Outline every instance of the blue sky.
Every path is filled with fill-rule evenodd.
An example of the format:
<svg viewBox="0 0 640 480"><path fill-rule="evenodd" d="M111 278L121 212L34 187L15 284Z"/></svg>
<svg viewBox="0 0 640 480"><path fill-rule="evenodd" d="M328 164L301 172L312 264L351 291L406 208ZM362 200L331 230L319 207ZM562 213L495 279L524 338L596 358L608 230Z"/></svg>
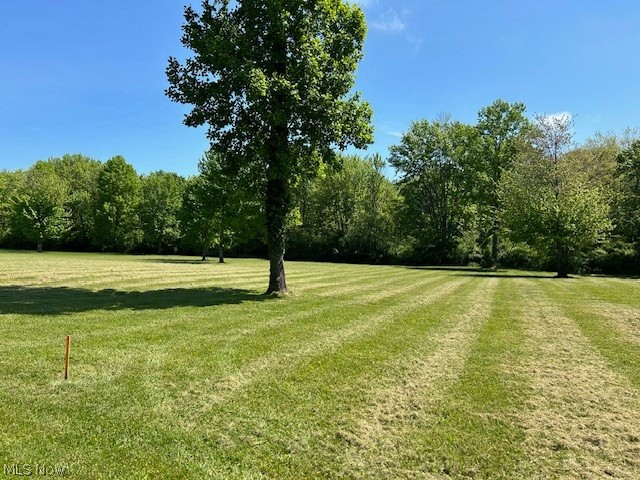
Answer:
<svg viewBox="0 0 640 480"><path fill-rule="evenodd" d="M368 20L369 31L364 56L357 73L356 87L374 108L375 142L367 152L387 155L389 145L397 143L412 121L449 113L456 120L474 123L479 109L499 98L526 103L529 114L567 112L575 115L576 140L580 141L598 131L615 131L640 126L640 2L633 0L542 0L534 1L488 0L359 0ZM0 2L0 169L26 168L36 160L69 153L82 153L104 161L120 153L142 173L163 169L186 175L196 173L197 163L207 145L204 129L187 128L180 123L187 107L172 103L164 94L166 61L170 55L185 56L179 41L183 0L149 0L96 2L84 0L9 0Z"/></svg>

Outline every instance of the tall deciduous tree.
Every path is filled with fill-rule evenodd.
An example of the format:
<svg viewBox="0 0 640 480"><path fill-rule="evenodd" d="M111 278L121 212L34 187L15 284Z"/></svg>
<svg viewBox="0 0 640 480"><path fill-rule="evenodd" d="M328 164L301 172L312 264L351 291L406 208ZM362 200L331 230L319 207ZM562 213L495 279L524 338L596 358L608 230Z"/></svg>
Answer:
<svg viewBox="0 0 640 480"><path fill-rule="evenodd" d="M620 196L617 202L616 208L619 221L618 230L626 237L638 247L640 247L640 140L636 140L627 148L618 154L616 161L616 173L618 177L620 185Z"/></svg>
<svg viewBox="0 0 640 480"><path fill-rule="evenodd" d="M310 186L307 200L301 209L303 228L307 228L326 241L331 244L338 245L347 235L354 222L365 185L365 180L367 173L367 165L359 158L355 156L343 156L339 166L334 168L330 167L324 168Z"/></svg>
<svg viewBox="0 0 640 480"><path fill-rule="evenodd" d="M180 236L179 215L183 196L184 184L184 178L174 173L158 171L142 177L141 196L139 211L142 229L146 242L156 247L159 256L162 252L163 246L174 246Z"/></svg>
<svg viewBox="0 0 640 480"><path fill-rule="evenodd" d="M224 263L224 248L230 246L236 240L245 240L252 236L258 236L261 230L259 222L264 224L261 203L251 196L247 190L247 184L239 175L235 175L223 167L220 156L212 151L207 151L199 164L200 177L203 189L202 194L203 206L207 214L216 224L219 263Z"/></svg>
<svg viewBox="0 0 640 480"><path fill-rule="evenodd" d="M377 261L387 257L396 247L396 214L398 209L399 197L397 187L390 182L383 174L383 170L387 163L377 154L360 161L365 165L361 186L362 191L355 206L355 214L344 240L352 252L365 258L370 261Z"/></svg>
<svg viewBox="0 0 640 480"><path fill-rule="evenodd" d="M140 180L133 166L128 163L122 156L116 156L106 161L99 174L97 182L97 190L96 213L94 229L94 240L96 245L106 250L129 251L141 241L141 233L138 209L140 198Z"/></svg>
<svg viewBox="0 0 640 480"><path fill-rule="evenodd" d="M366 30L364 14L358 6L342 0L237 0L204 0L201 14L186 6L182 43L196 54L182 63L170 57L167 74L170 85L166 93L174 101L193 105L193 110L184 118L187 126L209 125L208 134L213 149L227 168L246 173L246 178L259 179L253 186L256 196L264 201L270 265L268 293L287 292L284 265L286 220L292 206L292 189L302 178L315 175L320 160L333 161L332 148L343 149L350 145L363 148L372 141L371 108L356 94L351 94L356 66L361 57Z"/></svg>
<svg viewBox="0 0 640 480"><path fill-rule="evenodd" d="M208 192L201 176L187 178L183 195L181 209L179 215L182 237L182 243L189 249L196 248L202 255L202 260L205 261L209 250L217 240L218 233L218 226L216 220L207 207L209 201L208 196Z"/></svg>
<svg viewBox="0 0 640 480"><path fill-rule="evenodd" d="M299 254L322 259L353 259L376 261L388 256L395 247L395 213L399 202L397 188L381 173L385 165L379 154L365 159L353 155L343 156L339 168L324 168L316 178L298 191L298 197L301 225L294 230Z"/></svg>
<svg viewBox="0 0 640 480"><path fill-rule="evenodd" d="M511 104L499 98L491 105L480 110L477 127L480 134L480 138L476 168L478 174L478 192L480 196L481 215L488 224L487 230L491 238L491 258L494 267L498 262L500 226L499 222L501 207L498 192L503 172L510 169L517 155L523 146L524 136L529 129L529 121L524 115L526 108L523 103L515 103Z"/></svg>
<svg viewBox="0 0 640 480"><path fill-rule="evenodd" d="M454 260L455 252L469 214L469 208L471 201L470 189L468 185L470 144L475 138L474 128L458 123L452 123L447 119L432 121L425 120L414 122L399 144L391 147L390 163L402 174L400 188L405 201L406 230L417 242L416 247L422 259L439 263L446 263Z"/></svg>
<svg viewBox="0 0 640 480"><path fill-rule="evenodd" d="M25 172L21 170L12 171L2 170L0 173L0 245L4 244L9 237L12 236L12 225L15 223L14 218L15 213L14 203L18 193L24 180Z"/></svg>
<svg viewBox="0 0 640 480"><path fill-rule="evenodd" d="M616 175L616 159L622 148L621 143L621 139L611 133L607 134L597 133L592 137L588 138L585 142L567 153L567 160L573 164L585 174L590 184L600 187L609 196L615 195L616 188L614 188Z"/></svg>
<svg viewBox="0 0 640 480"><path fill-rule="evenodd" d="M65 235L65 241L85 248L89 246L95 217L95 206L97 191L97 179L102 166L100 162L80 154L66 154L61 157L49 159L58 175L68 185L69 191L66 207L69 213L69 228Z"/></svg>
<svg viewBox="0 0 640 480"><path fill-rule="evenodd" d="M41 253L45 240L58 238L68 227L67 211L65 209L65 204L67 200L68 188L66 184L56 173L51 162L39 161L26 171L24 182L18 192L14 205L15 211L16 229L28 239L37 244L37 251Z"/></svg>
<svg viewBox="0 0 640 480"><path fill-rule="evenodd" d="M521 156L511 171L505 173L500 191L500 199L504 206L502 217L514 240L526 242L543 250L555 252L557 267L557 276L561 278L568 276L570 262L596 244L610 228L608 204L600 189L590 183L586 174L574 168L566 154L572 140L572 119L567 116L549 116L537 115L533 140L533 149L525 155Z"/></svg>

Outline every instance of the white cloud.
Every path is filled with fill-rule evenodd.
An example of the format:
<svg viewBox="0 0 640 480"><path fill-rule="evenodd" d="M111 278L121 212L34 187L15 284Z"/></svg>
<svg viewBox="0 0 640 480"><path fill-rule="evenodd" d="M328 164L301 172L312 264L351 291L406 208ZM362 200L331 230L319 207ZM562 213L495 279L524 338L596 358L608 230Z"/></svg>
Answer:
<svg viewBox="0 0 640 480"><path fill-rule="evenodd" d="M399 32L404 30L406 27L405 23L399 16L395 11L390 9L385 14L381 14L378 19L370 22L370 25L372 29L387 33Z"/></svg>
<svg viewBox="0 0 640 480"><path fill-rule="evenodd" d="M557 113L544 115L545 119L551 122L568 122L572 120L574 115L569 112L559 112Z"/></svg>
<svg viewBox="0 0 640 480"><path fill-rule="evenodd" d="M404 135L400 132L396 131L386 131L385 133L390 136L396 137L398 138L402 138L403 136Z"/></svg>

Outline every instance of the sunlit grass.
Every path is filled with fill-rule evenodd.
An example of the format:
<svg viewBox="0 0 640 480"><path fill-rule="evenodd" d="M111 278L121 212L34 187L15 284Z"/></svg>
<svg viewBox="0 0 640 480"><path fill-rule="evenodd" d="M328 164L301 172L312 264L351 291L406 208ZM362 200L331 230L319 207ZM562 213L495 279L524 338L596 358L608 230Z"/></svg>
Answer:
<svg viewBox="0 0 640 480"><path fill-rule="evenodd" d="M175 257L0 252L0 380L0 459L6 464L64 466L71 478L399 478L636 478L640 465L640 282L635 280L584 277L558 281L553 274L288 262L287 280L294 293L286 298L264 297L269 263L261 260L231 259L225 264ZM72 335L70 380L62 380L64 335Z"/></svg>

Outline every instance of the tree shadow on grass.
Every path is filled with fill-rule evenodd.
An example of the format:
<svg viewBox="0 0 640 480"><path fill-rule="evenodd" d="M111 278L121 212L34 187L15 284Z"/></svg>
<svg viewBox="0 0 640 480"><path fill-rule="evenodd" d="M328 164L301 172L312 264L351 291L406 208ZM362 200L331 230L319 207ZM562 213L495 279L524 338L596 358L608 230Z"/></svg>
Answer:
<svg viewBox="0 0 640 480"><path fill-rule="evenodd" d="M245 302L264 301L275 298L248 290L216 287L206 288L178 288L144 291L122 291L107 289L95 291L81 288L55 287L1 286L0 291L0 314L59 315L98 310L146 310L167 309L175 307L204 307L227 304L240 304Z"/></svg>
<svg viewBox="0 0 640 480"><path fill-rule="evenodd" d="M211 265L215 265L219 264L217 256L215 259L208 259L204 261L201 259L188 258L182 259L169 258L165 259L159 258L145 259L146 262L153 263L167 264L186 265L204 265L202 266Z"/></svg>
<svg viewBox="0 0 640 480"><path fill-rule="evenodd" d="M436 271L443 271L452 272L452 275L459 276L467 276L493 278L519 278L535 280L542 280L557 279L553 273L549 272L548 275L541 275L540 272L528 272L524 271L520 273L507 273L507 270L502 274L500 270L486 269L480 267L432 266L409 266L405 268L417 270Z"/></svg>

